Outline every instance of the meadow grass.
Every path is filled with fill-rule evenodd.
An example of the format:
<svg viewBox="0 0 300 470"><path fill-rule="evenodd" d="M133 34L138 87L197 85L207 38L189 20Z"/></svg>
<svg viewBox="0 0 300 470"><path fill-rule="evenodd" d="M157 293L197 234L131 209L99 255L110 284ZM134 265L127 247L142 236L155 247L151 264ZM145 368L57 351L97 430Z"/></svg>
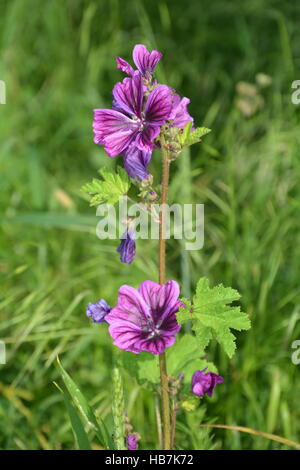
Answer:
<svg viewBox="0 0 300 470"><path fill-rule="evenodd" d="M0 79L5 81L7 90L6 105L0 105L1 225L0 290L0 337L7 345L7 365L0 365L0 447L4 449L72 449L75 445L63 400L53 381L60 381L54 363L57 355L101 416L110 423L112 346L105 327L89 324L85 316L86 303L102 297L113 305L119 286L125 283L135 285L146 279L157 279L156 241L138 241L138 257L132 266L120 265L114 241L99 241L95 235L96 217L79 188L101 167L116 165L92 141L92 108L110 106L112 84L122 78L114 63L116 55L129 59L134 43L144 43L163 51L165 58L158 68L158 77L191 98L190 110L197 123L213 129L202 144L183 154L173 166L170 201L205 203L205 245L201 251L186 251L176 240L168 243L168 278L180 280L184 295L189 295L199 277L206 275L215 284L231 285L241 292L243 309L250 314L253 329L238 336L238 353L229 361L216 345L208 353L226 380L211 400L205 400L197 413L179 415L177 442L178 448L258 449L283 447L266 439L221 429L210 432L197 426L201 422L246 426L300 442L299 367L291 363L291 342L300 338L299 260L300 256L300 210L299 108L291 103L291 82L300 78L300 41L297 21L300 11L298 4L281 0L227 1L194 0L183 4L180 0L149 2L134 0L37 2L33 0L0 1ZM127 410L134 428L142 437L143 448L154 448L157 441L153 397L124 374ZM236 85L242 81L254 84L259 103L258 109L245 116L245 106L254 100L237 92ZM266 87L258 85L257 73L267 74L273 81Z"/></svg>

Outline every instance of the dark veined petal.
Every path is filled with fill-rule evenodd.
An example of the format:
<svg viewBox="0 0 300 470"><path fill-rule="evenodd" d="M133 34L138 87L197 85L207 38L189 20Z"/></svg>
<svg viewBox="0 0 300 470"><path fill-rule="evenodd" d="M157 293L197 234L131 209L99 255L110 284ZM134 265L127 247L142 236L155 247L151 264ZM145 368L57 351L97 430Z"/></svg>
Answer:
<svg viewBox="0 0 300 470"><path fill-rule="evenodd" d="M136 146L132 144L131 146L126 149L123 153L124 161L124 167L127 172L131 178L137 178L138 180L147 179L149 174L147 167L151 159L152 153L151 151L140 150Z"/></svg>
<svg viewBox="0 0 300 470"><path fill-rule="evenodd" d="M94 142L99 145L104 145L105 150L109 156L113 157L121 153L125 148L129 146L131 142L138 130L138 125L137 123L118 111L107 109L94 109L94 118L93 127L95 136L94 138Z"/></svg>
<svg viewBox="0 0 300 470"><path fill-rule="evenodd" d="M145 110L145 118L148 123L154 125L159 126L163 125L170 116L172 109L172 95L171 91L169 87L165 85L159 85L151 92L147 99Z"/></svg>
<svg viewBox="0 0 300 470"><path fill-rule="evenodd" d="M162 53L157 50L153 50L149 52L145 45L139 44L134 47L133 52L133 59L136 66L142 75L146 75L146 72L152 73L156 65L162 57Z"/></svg>
<svg viewBox="0 0 300 470"><path fill-rule="evenodd" d="M181 329L177 322L175 313L177 310L179 302L178 298L179 290L175 281L170 281L167 285L161 286L150 281L145 281L138 290L126 285L120 288L119 293L118 303L105 318L110 325L109 332L114 340L114 344L120 348L137 353L143 351L147 351L153 354L161 354L168 347L174 343L176 333ZM177 295L177 301L173 298Z"/></svg>
<svg viewBox="0 0 300 470"><path fill-rule="evenodd" d="M132 116L133 115L140 119L141 119L142 115L142 106L143 102L144 86L142 82L142 78L139 72L135 72L132 78L125 78L122 82L118 82L113 89L113 96L114 106L128 114Z"/></svg>
<svg viewBox="0 0 300 470"><path fill-rule="evenodd" d="M140 326L144 326L145 321L148 321L148 319L151 319L151 313L148 307L143 298L140 294L137 289L127 285L123 285L119 290L118 306L122 306L124 312L126 312L129 317L130 321L134 322Z"/></svg>
<svg viewBox="0 0 300 470"><path fill-rule="evenodd" d="M149 307L151 311L155 316L155 318L159 318L167 316L169 312L173 312L178 310L179 304L178 300L180 291L178 283L175 281L171 280L162 285L152 281L146 281L142 282L138 289L139 292L142 296Z"/></svg>
<svg viewBox="0 0 300 470"><path fill-rule="evenodd" d="M146 124L145 127L142 132L139 132L136 136L134 143L136 147L143 151L150 152L153 150L154 144L154 139L159 135L160 131L160 127L149 124Z"/></svg>
<svg viewBox="0 0 300 470"><path fill-rule="evenodd" d="M133 76L134 72L134 70L130 64L126 61L120 57L118 57L116 58L117 68L120 70L130 76Z"/></svg>

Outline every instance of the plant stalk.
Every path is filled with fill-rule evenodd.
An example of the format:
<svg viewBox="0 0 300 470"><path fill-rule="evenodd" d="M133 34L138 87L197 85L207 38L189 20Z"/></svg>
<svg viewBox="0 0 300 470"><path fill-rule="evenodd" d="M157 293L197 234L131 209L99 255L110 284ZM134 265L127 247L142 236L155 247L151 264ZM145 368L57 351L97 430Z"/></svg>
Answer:
<svg viewBox="0 0 300 470"><path fill-rule="evenodd" d="M162 191L160 216L159 235L159 283L163 285L166 281L165 273L166 269L165 261L166 255L166 241L165 237L166 223L166 207L168 194L169 180L169 168L170 162L168 158L168 151L167 151L164 137L161 133L160 140L163 157ZM163 352L159 357L160 378L161 384L162 411L163 433L163 450L171 450L171 427L170 412L169 389L169 384L167 371L166 356Z"/></svg>

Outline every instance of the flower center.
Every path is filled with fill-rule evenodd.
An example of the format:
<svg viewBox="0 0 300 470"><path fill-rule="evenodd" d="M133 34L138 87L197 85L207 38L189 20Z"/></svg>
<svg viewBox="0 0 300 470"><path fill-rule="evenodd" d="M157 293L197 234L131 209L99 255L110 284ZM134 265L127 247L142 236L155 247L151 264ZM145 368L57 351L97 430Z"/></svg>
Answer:
<svg viewBox="0 0 300 470"><path fill-rule="evenodd" d="M145 124L145 122L144 118L141 119L136 116L137 115L132 115L132 120L136 122L138 125L138 131L141 132L144 130L146 122Z"/></svg>
<svg viewBox="0 0 300 470"><path fill-rule="evenodd" d="M153 338L159 336L161 333L161 329L159 329L159 325L155 325L154 323L148 322L149 323L142 328L143 332L147 334L148 339Z"/></svg>

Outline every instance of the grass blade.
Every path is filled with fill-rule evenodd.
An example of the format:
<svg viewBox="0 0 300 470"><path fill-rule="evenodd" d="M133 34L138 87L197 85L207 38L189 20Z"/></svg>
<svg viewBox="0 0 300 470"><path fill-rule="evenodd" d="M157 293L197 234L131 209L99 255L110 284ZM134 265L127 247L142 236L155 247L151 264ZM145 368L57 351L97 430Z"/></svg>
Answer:
<svg viewBox="0 0 300 470"><path fill-rule="evenodd" d="M65 385L76 407L79 411L83 419L87 425L95 431L98 438L101 444L107 449L111 449L113 445L111 438L104 423L99 416L97 420L93 412L79 388L64 369L57 357L57 365L60 372Z"/></svg>
<svg viewBox="0 0 300 470"><path fill-rule="evenodd" d="M261 431L256 430L251 428L240 426L229 425L215 424L201 424L198 426L202 427L217 428L243 432L268 439L274 441L281 443L281 444L296 448L296 449L300 450L300 443L295 442L277 435Z"/></svg>

